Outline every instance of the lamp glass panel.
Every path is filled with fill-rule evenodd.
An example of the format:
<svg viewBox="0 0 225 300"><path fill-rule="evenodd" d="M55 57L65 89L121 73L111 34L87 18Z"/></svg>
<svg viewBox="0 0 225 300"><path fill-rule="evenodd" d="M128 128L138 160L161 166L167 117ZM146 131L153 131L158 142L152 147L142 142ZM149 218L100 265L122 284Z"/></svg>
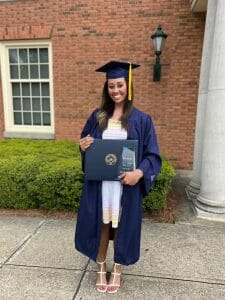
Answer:
<svg viewBox="0 0 225 300"><path fill-rule="evenodd" d="M154 45L155 51L159 52L160 51L161 51L162 37L160 36L161 37L156 37L154 40L155 44Z"/></svg>
<svg viewBox="0 0 225 300"><path fill-rule="evenodd" d="M165 39L166 38L162 37L161 46L161 53L163 51L165 44Z"/></svg>

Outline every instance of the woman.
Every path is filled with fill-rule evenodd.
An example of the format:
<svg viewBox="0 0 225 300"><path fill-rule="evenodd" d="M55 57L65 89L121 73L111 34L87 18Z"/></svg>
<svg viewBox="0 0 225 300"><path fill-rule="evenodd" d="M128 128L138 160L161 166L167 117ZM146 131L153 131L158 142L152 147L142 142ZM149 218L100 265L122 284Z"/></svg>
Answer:
<svg viewBox="0 0 225 300"><path fill-rule="evenodd" d="M91 181L85 180L77 220L75 243L76 249L98 263L98 268L96 285L99 292L116 293L120 286L121 265L128 265L133 264L138 261L140 254L140 242L142 211L142 199L149 191L161 167L161 160L154 128L151 118L146 114L133 107L131 75L131 70L140 66L124 62L111 61L95 71L106 73L106 81L103 90L102 103L100 109L96 109L88 119L81 134L80 145L84 162L85 158L85 152L91 145L93 138L104 139L133 139L138 140L138 152L137 167L134 171L122 173L121 181ZM114 243L114 264L109 281L107 283L106 274L106 263L105 263L109 241L112 236Z"/></svg>

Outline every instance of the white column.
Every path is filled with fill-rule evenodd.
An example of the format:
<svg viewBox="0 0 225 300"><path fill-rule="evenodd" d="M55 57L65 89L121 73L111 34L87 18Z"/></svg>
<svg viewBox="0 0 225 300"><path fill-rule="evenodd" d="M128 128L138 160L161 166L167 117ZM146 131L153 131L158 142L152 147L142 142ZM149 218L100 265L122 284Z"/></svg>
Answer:
<svg viewBox="0 0 225 300"><path fill-rule="evenodd" d="M208 0L207 12L206 19L204 39L203 45L201 66L199 86L198 102L197 107L196 125L195 134L194 154L193 167L193 171L192 178L189 184L186 188L186 191L189 199L194 199L200 191L201 177L202 153L202 148L204 131L205 115L205 111L208 93L209 74L211 58L213 39L215 23L217 0Z"/></svg>
<svg viewBox="0 0 225 300"><path fill-rule="evenodd" d="M208 96L206 108L205 121L205 126L203 144L202 162L201 183L200 193L194 203L196 207L196 212L200 217L221 219L225 221L225 0L218 0L217 5L215 25L210 71L209 80Z"/></svg>

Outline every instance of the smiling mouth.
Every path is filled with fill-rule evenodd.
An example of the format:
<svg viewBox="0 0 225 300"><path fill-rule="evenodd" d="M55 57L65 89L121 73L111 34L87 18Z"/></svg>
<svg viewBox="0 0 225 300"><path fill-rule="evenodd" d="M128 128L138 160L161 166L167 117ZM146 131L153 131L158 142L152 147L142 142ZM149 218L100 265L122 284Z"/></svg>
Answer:
<svg viewBox="0 0 225 300"><path fill-rule="evenodd" d="M122 95L118 95L114 96L115 99L119 99L121 96Z"/></svg>

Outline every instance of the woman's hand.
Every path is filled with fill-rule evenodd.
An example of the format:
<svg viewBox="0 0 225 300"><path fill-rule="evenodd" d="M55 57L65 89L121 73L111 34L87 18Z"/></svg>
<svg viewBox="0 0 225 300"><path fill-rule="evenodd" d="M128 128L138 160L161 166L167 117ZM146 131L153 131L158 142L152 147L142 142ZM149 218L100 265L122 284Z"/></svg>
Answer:
<svg viewBox="0 0 225 300"><path fill-rule="evenodd" d="M130 185L132 186L136 184L140 179L141 178L143 177L143 173L140 169L136 169L135 171L126 172L121 175L121 183L124 184Z"/></svg>
<svg viewBox="0 0 225 300"><path fill-rule="evenodd" d="M79 144L82 151L86 151L89 146L93 143L93 139L90 135L89 133L86 137L80 139Z"/></svg>

